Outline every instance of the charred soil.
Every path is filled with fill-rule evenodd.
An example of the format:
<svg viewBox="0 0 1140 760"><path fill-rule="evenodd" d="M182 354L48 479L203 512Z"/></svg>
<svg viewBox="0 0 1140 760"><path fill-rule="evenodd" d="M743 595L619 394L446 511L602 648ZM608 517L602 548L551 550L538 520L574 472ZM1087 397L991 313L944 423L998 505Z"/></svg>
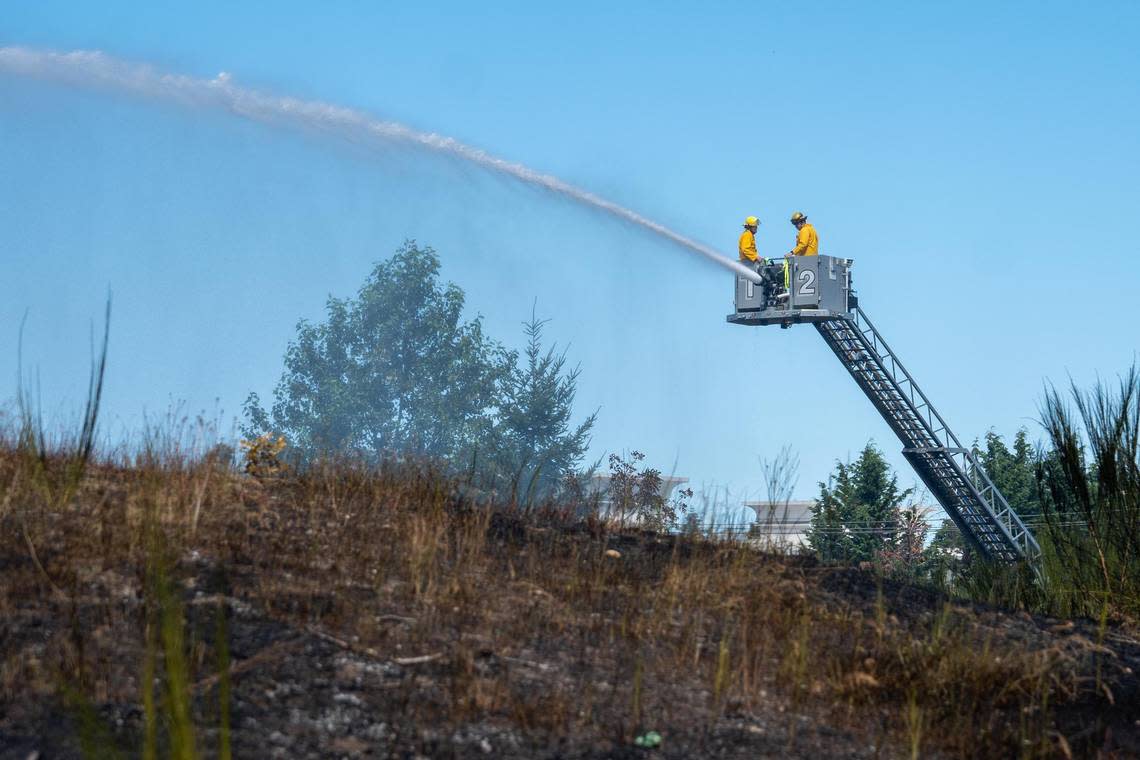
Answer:
<svg viewBox="0 0 1140 760"><path fill-rule="evenodd" d="M113 756L354 757L918 757L1140 755L1140 641L1126 623L1050 619L963 602L866 572L759 552L742 541L615 531L569 518L572 505L529 511L465 502L461 485L423 465L329 465L298 476L257 481L210 460L95 468L68 494L16 452L0 458L0 758Z"/></svg>

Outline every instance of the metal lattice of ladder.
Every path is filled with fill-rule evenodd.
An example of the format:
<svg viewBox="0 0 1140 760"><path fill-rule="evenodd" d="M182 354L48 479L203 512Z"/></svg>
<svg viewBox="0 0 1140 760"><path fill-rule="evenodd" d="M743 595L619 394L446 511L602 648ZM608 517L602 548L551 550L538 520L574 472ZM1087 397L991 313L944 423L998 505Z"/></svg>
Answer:
<svg viewBox="0 0 1140 760"><path fill-rule="evenodd" d="M989 560L1010 563L1025 559L1035 566L1041 553L1037 541L989 478L970 450L963 447L862 310L856 307L842 316L815 322L816 328L904 445L903 454L972 546Z"/></svg>

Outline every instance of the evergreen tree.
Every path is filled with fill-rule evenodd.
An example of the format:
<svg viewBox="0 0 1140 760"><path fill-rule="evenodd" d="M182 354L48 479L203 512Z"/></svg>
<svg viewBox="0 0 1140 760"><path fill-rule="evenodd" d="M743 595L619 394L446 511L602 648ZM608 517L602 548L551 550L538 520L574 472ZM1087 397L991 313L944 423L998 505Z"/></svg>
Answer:
<svg viewBox="0 0 1140 760"><path fill-rule="evenodd" d="M989 477L1017 514L1024 520L1036 518L1041 512L1035 476L1035 470L1038 464L1036 453L1028 440L1028 432L1023 428L1016 433L1012 452L1001 437L992 430L985 435L985 448L981 451L975 444L974 451Z"/></svg>
<svg viewBox="0 0 1140 760"><path fill-rule="evenodd" d="M575 427L570 426L580 367L566 370L566 352L556 353L553 345L543 353L542 330L548 320L539 320L532 310L531 319L523 325L528 342L520 361L513 367L505 380L495 430L498 476L508 479L522 499L547 496L556 489L565 475L573 472L580 464L590 443L590 432L596 420L596 411Z"/></svg>
<svg viewBox="0 0 1140 760"><path fill-rule="evenodd" d="M852 467L852 482L856 505L856 515L864 530L854 535L855 555L859 561L873 560L879 550L896 544L899 533L899 507L913 493L913 489L900 490L897 479L881 451L872 443L868 443Z"/></svg>
<svg viewBox="0 0 1140 760"><path fill-rule="evenodd" d="M855 516L853 492L847 465L837 462L836 471L827 484L819 482L820 494L812 508L812 517L807 533L807 544L821 560L828 562L850 561L854 554L854 544L848 526Z"/></svg>
<svg viewBox="0 0 1140 760"><path fill-rule="evenodd" d="M820 483L820 496L813 508L811 524L808 531L808 544L825 561L872 561L882 550L896 547L899 531L899 507L913 493L913 489L900 489L895 475L879 449L869 442L854 463L837 462L835 472L827 484Z"/></svg>

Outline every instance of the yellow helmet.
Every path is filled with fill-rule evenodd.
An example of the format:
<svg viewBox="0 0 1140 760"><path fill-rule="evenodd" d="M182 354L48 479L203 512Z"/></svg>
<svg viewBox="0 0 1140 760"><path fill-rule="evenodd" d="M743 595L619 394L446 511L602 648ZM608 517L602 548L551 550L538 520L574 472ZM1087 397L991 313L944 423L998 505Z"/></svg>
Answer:
<svg viewBox="0 0 1140 760"><path fill-rule="evenodd" d="M797 211L791 215L790 221L793 223L804 221L808 218L801 212Z"/></svg>
<svg viewBox="0 0 1140 760"><path fill-rule="evenodd" d="M744 221L744 227L757 226L760 222L756 216L748 216Z"/></svg>

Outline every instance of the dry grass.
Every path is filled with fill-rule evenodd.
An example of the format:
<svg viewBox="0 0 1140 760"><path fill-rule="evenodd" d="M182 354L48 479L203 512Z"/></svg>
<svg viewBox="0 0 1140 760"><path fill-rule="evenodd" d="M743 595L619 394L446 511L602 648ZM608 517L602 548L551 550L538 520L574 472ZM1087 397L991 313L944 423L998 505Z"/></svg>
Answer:
<svg viewBox="0 0 1140 760"><path fill-rule="evenodd" d="M1132 717L1124 700L1136 698L1140 646L1119 631L1095 644L1089 628L958 604L860 572L763 554L736 542L652 534L608 534L602 525L570 520L571 504L518 515L506 505L473 507L458 496L461 486L428 464L325 464L299 475L257 480L216 457L157 452L90 466L74 488L52 488L52 474L71 460L34 456L11 440L0 452L0 645L0 738L69 727L100 753L114 745L150 756L228 755L229 746L265 749L270 727L300 725L252 687L281 694L290 678L304 685L298 700L363 700L387 730L333 726L325 738L301 734L282 756L358 753L480 755L493 743L496 756L622 754L647 730L660 731L664 755L1051 756L1127 742ZM310 660L337 663L328 688L295 673ZM85 723L59 697L72 689L95 717ZM99 725L122 720L99 740Z"/></svg>

